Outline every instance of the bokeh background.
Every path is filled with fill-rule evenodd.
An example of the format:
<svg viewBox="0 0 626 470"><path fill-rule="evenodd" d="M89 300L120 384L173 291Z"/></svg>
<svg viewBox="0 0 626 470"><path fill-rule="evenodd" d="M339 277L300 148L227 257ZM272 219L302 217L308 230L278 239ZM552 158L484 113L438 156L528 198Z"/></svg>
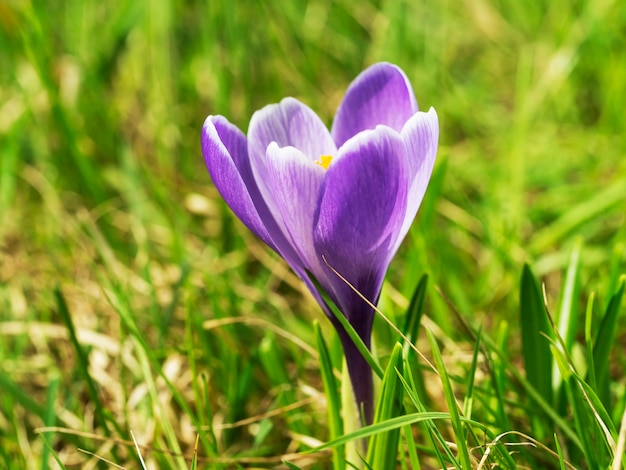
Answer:
<svg viewBox="0 0 626 470"><path fill-rule="evenodd" d="M278 421L231 429L212 427L258 414L269 403L309 398L306 387L320 389L316 362L291 341L277 341L284 375L272 376L271 349L278 331L312 345L312 321L323 317L286 265L243 227L221 200L206 171L200 149L200 128L208 114L222 114L245 131L253 111L291 95L312 107L329 126L349 81L377 60L397 63L410 78L421 109L436 108L440 121L440 147L432 181L418 217L389 273L380 307L393 317L402 313L419 277L427 271L431 279L426 315L440 338L449 338L450 362L461 367L473 348L460 336L458 316L493 333L507 325L515 352L520 277L525 261L546 284L549 302L558 305L562 280L572 252L579 253L581 310L584 295L595 291L601 304L617 285L616 273L625 271L626 211L626 3L616 0L559 0L528 2L489 0L410 1L406 0L213 1L0 0L0 437L0 459L12 468L45 468L55 452L67 467L97 468L100 461L77 447L124 465L136 458L127 442L131 429L158 465L185 468L180 458L148 449L192 452L197 423L214 433L201 450L206 455L274 456L287 452ZM306 432L324 440L323 408L312 408ZM282 382L297 384L287 395L269 391ZM34 431L41 426L57 426L82 433ZM229 324L229 317L247 317L243 323Z"/></svg>

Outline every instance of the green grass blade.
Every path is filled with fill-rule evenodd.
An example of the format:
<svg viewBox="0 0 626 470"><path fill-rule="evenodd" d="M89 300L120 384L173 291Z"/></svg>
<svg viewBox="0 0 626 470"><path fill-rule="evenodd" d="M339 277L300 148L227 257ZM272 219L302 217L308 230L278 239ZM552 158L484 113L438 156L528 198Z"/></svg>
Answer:
<svg viewBox="0 0 626 470"><path fill-rule="evenodd" d="M587 363L587 380L591 387L597 392L598 392L593 353L593 335L592 331L593 325L593 310L595 295L592 291L588 299L585 315L585 346L586 344L585 352Z"/></svg>
<svg viewBox="0 0 626 470"><path fill-rule="evenodd" d="M593 357L597 387L602 402L611 410L610 403L609 378L609 357L611 349L613 348L616 336L617 323L622 299L626 285L626 276L623 276L618 289L610 300L605 313L601 321L599 329L594 342Z"/></svg>
<svg viewBox="0 0 626 470"><path fill-rule="evenodd" d="M522 338L522 346L525 368L525 373L528 381L547 403L552 403L552 371L553 365L550 352L550 346L548 338L552 338L553 334L537 282L529 266L525 264L523 269L520 292L520 323Z"/></svg>
<svg viewBox="0 0 626 470"><path fill-rule="evenodd" d="M620 419L620 428L611 466L611 470L617 470L620 468L626 468L626 412L623 412Z"/></svg>
<svg viewBox="0 0 626 470"><path fill-rule="evenodd" d="M614 422L612 420L604 404L592 388L575 373L574 376L576 379L581 393L586 400L589 407L593 410L593 414L597 421L599 421L604 431L608 432L607 441L611 439L616 439L617 433Z"/></svg>
<svg viewBox="0 0 626 470"><path fill-rule="evenodd" d="M338 384L333 371L333 367L330 355L320 327L317 321L314 325L318 353L320 360L320 368L327 404L327 410L329 433L330 440L334 440L343 434L343 423L341 417L341 398L338 389ZM333 455L333 468L337 470L341 470L345 469L345 450L344 446L339 446L332 449Z"/></svg>
<svg viewBox="0 0 626 470"><path fill-rule="evenodd" d="M561 470L565 470L565 459L564 457L562 448L559 440L557 434L554 434L555 445L557 454L559 459L559 469Z"/></svg>
<svg viewBox="0 0 626 470"><path fill-rule="evenodd" d="M14 382L6 375L2 372L0 372L0 388L4 396L11 396L22 406L30 413L35 415L45 421L46 409L42 404L36 401L17 384Z"/></svg>
<svg viewBox="0 0 626 470"><path fill-rule="evenodd" d="M579 380L567 358L555 345L551 348L564 383L569 405L570 405L574 416L574 421L577 434L580 438L581 446L586 464L591 468L606 468L609 461L609 446L607 442L607 437L600 425L602 418L594 408Z"/></svg>
<svg viewBox="0 0 626 470"><path fill-rule="evenodd" d="M472 464L467 446L466 433L462 424L457 401L442 357L434 335L427 329L427 333L436 366L439 373L443 389L444 397L450 414L451 422L455 437L460 461L460 467L468 469L472 468Z"/></svg>
<svg viewBox="0 0 626 470"><path fill-rule="evenodd" d="M478 331L474 346L472 361L467 376L466 390L463 407L463 415L471 419L473 406L475 380L476 372L481 344L482 327Z"/></svg>
<svg viewBox="0 0 626 470"><path fill-rule="evenodd" d="M343 435L339 438L307 451L303 453L305 454L317 452L337 446L348 442L367 438L375 434L386 432L409 425L431 420L451 420L451 414L443 412L419 412L401 416L379 423L366 426L356 431ZM461 419L462 422L484 429L482 424L472 420Z"/></svg>
<svg viewBox="0 0 626 470"><path fill-rule="evenodd" d="M63 470L67 469L66 468L56 452L53 447L51 443L49 442L46 434L42 434L41 438L42 438L44 445L45 449L47 449L47 453L48 455L52 455L55 462L59 465L59 469Z"/></svg>
<svg viewBox="0 0 626 470"><path fill-rule="evenodd" d="M491 361L492 365L490 368L492 377L493 391L493 397L491 398L489 408L493 410L495 419L501 428L506 429L510 429L511 427L506 409L505 396L508 381L507 374L507 362L504 357L497 356ZM510 326L508 321L504 320L498 325L496 340L499 349L508 360L509 350Z"/></svg>
<svg viewBox="0 0 626 470"><path fill-rule="evenodd" d="M443 469L447 466L447 461L452 463L455 459L446 440L432 420L425 420L422 424L432 444L433 449ZM404 377L400 377L405 393L409 398L419 413L423 413L427 411L420 397L420 395L416 387L411 369L407 360L404 369Z"/></svg>
<svg viewBox="0 0 626 470"><path fill-rule="evenodd" d="M403 349L401 343L396 343L392 352L381 386L381 391L377 408L374 419L374 423L380 423L398 416L402 414L403 388L399 377L402 373L403 365ZM395 469L400 433L400 427L389 432L373 435L369 443L367 461L374 469Z"/></svg>
<svg viewBox="0 0 626 470"><path fill-rule="evenodd" d="M428 281L428 275L424 274L420 279L414 291L408 308L406 314L405 322L403 330L404 335L413 343L417 340L425 303ZM407 343L404 347L406 355L410 349L409 345Z"/></svg>
<svg viewBox="0 0 626 470"><path fill-rule="evenodd" d="M78 340L75 327L66 302L60 288L56 287L54 293L59 313L68 330L69 338L77 357L77 363L78 370L87 386L87 392L94 407L95 415L99 425L103 426L105 432L107 436L110 434L104 412L105 407L100 398L97 387L89 372L89 363L87 355Z"/></svg>
<svg viewBox="0 0 626 470"><path fill-rule="evenodd" d="M410 426L405 426L402 428L404 437L406 443L407 451L409 458L410 468L416 470L421 470L421 467L414 435Z"/></svg>
<svg viewBox="0 0 626 470"><path fill-rule="evenodd" d="M578 283L581 251L582 249L582 241L578 239L572 251L564 283L562 287L562 295L559 313L556 319L560 336L562 337L566 346L566 350L571 351L572 346L578 331L578 302L579 288Z"/></svg>
<svg viewBox="0 0 626 470"><path fill-rule="evenodd" d="M613 409L613 416L612 416L614 424L620 423L620 426L624 426L624 419L626 411L626 390L622 389L617 395L616 400L616 404ZM626 432L625 430L620 429L620 433ZM624 463L626 466L626 459Z"/></svg>
<svg viewBox="0 0 626 470"><path fill-rule="evenodd" d="M46 413L44 419L44 425L47 427L51 427L56 425L56 400L60 383L60 377L56 376L51 379L48 389L48 392L46 402ZM49 464L48 460L50 452L50 448L48 446L44 446L42 453L42 470L46 470L49 468ZM42 433L43 437L47 433Z"/></svg>
<svg viewBox="0 0 626 470"><path fill-rule="evenodd" d="M417 284L414 291L408 308L407 308L403 331L403 334L408 338L411 343L415 344L418 337L426 298L428 282L429 278L427 274L423 274ZM429 396L425 388L424 380L421 368L416 368L415 371L417 390L421 400L428 404ZM415 352L410 345L408 341L404 343L404 355L409 359L414 357Z"/></svg>

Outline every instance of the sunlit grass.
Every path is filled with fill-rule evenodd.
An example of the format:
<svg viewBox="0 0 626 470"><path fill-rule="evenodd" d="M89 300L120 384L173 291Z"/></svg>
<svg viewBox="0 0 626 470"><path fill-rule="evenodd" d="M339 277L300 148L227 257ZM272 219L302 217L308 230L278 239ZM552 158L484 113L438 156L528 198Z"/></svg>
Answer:
<svg viewBox="0 0 626 470"><path fill-rule="evenodd" d="M0 468L204 468L271 467L284 461L300 467L341 467L346 443L371 435L373 462L396 444L400 468L623 468L626 397L622 352L625 335L623 297L626 268L626 145L623 113L626 103L626 4L618 1L495 2L325 1L292 2L4 2L0 8ZM346 86L367 65L380 60L394 61L408 73L421 108L436 107L441 125L440 149L432 181L415 223L390 270L379 308L419 349L421 358L379 317L375 335L380 370L390 372L381 388L402 402L383 409L381 421L352 435L343 433L337 409L342 347L293 272L233 217L210 182L200 151L200 128L207 114L224 114L244 130L254 110L292 95L314 108L329 125ZM429 274L416 303L409 302L424 272Z"/></svg>

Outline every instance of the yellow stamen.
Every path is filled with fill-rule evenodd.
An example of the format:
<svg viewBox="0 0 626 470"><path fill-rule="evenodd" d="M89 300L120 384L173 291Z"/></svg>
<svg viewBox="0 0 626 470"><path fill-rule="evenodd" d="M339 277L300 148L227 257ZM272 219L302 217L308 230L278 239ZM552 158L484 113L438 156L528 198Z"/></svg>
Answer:
<svg viewBox="0 0 626 470"><path fill-rule="evenodd" d="M333 157L330 155L321 155L319 159L315 161L316 164L320 166L326 170L328 169L332 161Z"/></svg>

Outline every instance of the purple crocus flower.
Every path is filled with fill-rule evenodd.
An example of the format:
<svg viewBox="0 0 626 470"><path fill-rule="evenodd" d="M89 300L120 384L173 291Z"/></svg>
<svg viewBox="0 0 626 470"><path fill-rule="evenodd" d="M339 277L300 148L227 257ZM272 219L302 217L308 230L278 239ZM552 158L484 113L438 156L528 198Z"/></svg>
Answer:
<svg viewBox="0 0 626 470"><path fill-rule="evenodd" d="M310 108L293 98L286 98L278 104L269 105L253 114L247 136L221 116L209 116L204 123L202 134L202 148L207 167L215 185L229 206L245 225L285 259L306 285L336 328L341 339L358 407L364 410L366 423L371 422L373 410L372 372L308 275L313 276L369 347L374 313L371 307L328 267L324 260L345 278L370 302L377 303L388 266L413 221L426 189L432 171L438 143L438 119L435 111L420 112L409 81L401 69L389 63L377 63L361 73L350 86L337 112L330 132Z"/></svg>

